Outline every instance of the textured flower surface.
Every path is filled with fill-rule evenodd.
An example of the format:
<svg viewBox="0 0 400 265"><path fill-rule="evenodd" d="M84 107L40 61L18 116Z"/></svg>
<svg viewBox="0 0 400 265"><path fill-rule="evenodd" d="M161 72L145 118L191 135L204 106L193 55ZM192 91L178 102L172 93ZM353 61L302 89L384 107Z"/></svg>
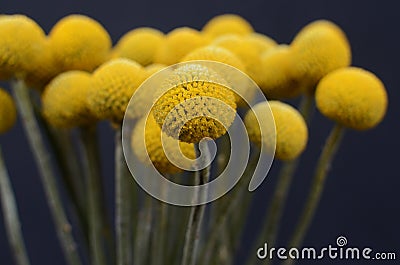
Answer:
<svg viewBox="0 0 400 265"><path fill-rule="evenodd" d="M131 143L131 147L135 154L142 162L147 163L151 161L157 170L162 173L176 173L181 171L181 169L172 164L166 156L165 151L175 161L179 161L179 158L183 156L189 159L196 159L194 144L185 143L173 138L163 134L160 127L156 122L151 113L150 115L139 120L132 132ZM145 144L141 143L144 139ZM190 167L190 165L186 165L186 167ZM150 159L147 159L147 154Z"/></svg>
<svg viewBox="0 0 400 265"><path fill-rule="evenodd" d="M338 26L331 22L324 20L319 20L309 24L298 33L291 44L296 63L294 68L309 84L309 90L314 91L315 86L320 79L327 74L332 71L339 68L349 66L351 63L351 50L350 45L345 34Z"/></svg>
<svg viewBox="0 0 400 265"><path fill-rule="evenodd" d="M296 109L285 103L278 101L270 101L269 103L274 119L276 130L276 150L275 157L281 160L292 160L299 156L304 150L306 146L308 138L308 131L307 126L302 116ZM263 105L268 103L264 102L256 105L246 114L245 123L250 140L259 146L261 146L261 140L268 148L272 141L269 135L261 135L260 126L269 126L269 121L263 118L263 113L258 113L266 107ZM255 113L262 119L257 120ZM265 128L267 133L270 128Z"/></svg>
<svg viewBox="0 0 400 265"><path fill-rule="evenodd" d="M43 110L44 117L48 120L49 123L55 127L68 128L87 124L95 121L94 115L89 110L87 102L87 97L92 85L91 75L89 73L82 71L68 71L59 75L50 82L46 87L42 96Z"/></svg>
<svg viewBox="0 0 400 265"><path fill-rule="evenodd" d="M77 70L92 71L101 64L108 58L111 47L111 39L108 33L101 24L89 17L82 15L70 15L63 18L56 23L49 34L50 41L55 53L57 63L62 70Z"/></svg>
<svg viewBox="0 0 400 265"><path fill-rule="evenodd" d="M210 69L199 64L186 64L177 68L162 86L166 88L166 92L156 102L153 109L153 114L158 124L163 127L167 134L173 137L177 137L184 142L195 143L199 142L202 138L207 137L215 139L225 134L226 130L225 126L229 127L234 120L236 105L234 95L230 88L226 86L226 81L220 77L217 73ZM226 106L231 107L229 112Z"/></svg>
<svg viewBox="0 0 400 265"><path fill-rule="evenodd" d="M123 121L122 120L129 101L134 92L141 84L147 76L145 71L141 65L133 61L126 59L113 59L100 66L93 74L93 84L91 92L88 96L88 101L91 111L100 119L108 119L117 122Z"/></svg>
<svg viewBox="0 0 400 265"><path fill-rule="evenodd" d="M38 65L38 61L40 58L40 52L43 48L45 37L45 33L39 25L31 19L23 15L2 15L0 19L0 78L6 79L15 76L19 78L24 77L26 72L30 71Z"/></svg>
<svg viewBox="0 0 400 265"><path fill-rule="evenodd" d="M345 126L353 129L362 130L373 128L382 120L385 115L388 103L387 94L384 86L380 79L370 72L356 67L349 67L336 70L323 78L317 86L316 95L316 104L320 112L327 117Z"/></svg>
<svg viewBox="0 0 400 265"><path fill-rule="evenodd" d="M177 63L186 55L190 52L195 49L207 45L210 40L198 31L194 29L185 27L175 29L167 34L164 42L157 51L155 55L154 62L163 64L170 65Z"/></svg>
<svg viewBox="0 0 400 265"><path fill-rule="evenodd" d="M6 132L12 128L16 121L16 118L17 114L15 105L13 100L11 96L4 89L0 88L0 132L1 134Z"/></svg>
<svg viewBox="0 0 400 265"><path fill-rule="evenodd" d="M112 53L112 57L127 58L135 61L139 63L144 66L151 64L154 60L154 56L156 52L163 43L164 41L164 34L160 31L156 29L145 27L141 28L138 28L130 31L121 37L121 38L116 45Z"/></svg>
<svg viewBox="0 0 400 265"><path fill-rule="evenodd" d="M263 34L257 33L255 33L255 32L248 35L244 36L245 41L251 44L260 55L272 48L276 46L277 44L273 39Z"/></svg>
<svg viewBox="0 0 400 265"><path fill-rule="evenodd" d="M212 37L217 37L222 35L229 34L246 35L253 32L254 30L250 23L243 18L237 15L233 14L226 14L217 16L208 21L202 30L204 33Z"/></svg>

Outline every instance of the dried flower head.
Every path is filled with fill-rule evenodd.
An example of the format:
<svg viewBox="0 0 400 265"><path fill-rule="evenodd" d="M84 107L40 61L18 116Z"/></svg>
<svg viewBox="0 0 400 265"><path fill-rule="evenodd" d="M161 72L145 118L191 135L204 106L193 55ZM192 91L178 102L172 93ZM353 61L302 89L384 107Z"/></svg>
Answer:
<svg viewBox="0 0 400 265"><path fill-rule="evenodd" d="M271 110L274 118L276 131L276 150L275 157L281 160L292 160L299 156L304 150L306 146L308 138L308 130L305 122L301 114L296 109L285 103L278 101L270 101L269 104ZM263 102L254 106L245 116L245 123L250 140L259 146L261 146L261 138L268 147L273 142L268 135L261 135L260 126L268 126L268 122L265 117L266 115L258 112L265 109L264 104L268 104L267 102ZM256 113L258 117L262 117L260 121L258 121L254 113Z"/></svg>
<svg viewBox="0 0 400 265"><path fill-rule="evenodd" d="M133 61L126 59L113 59L100 66L93 74L93 86L88 97L88 101L91 111L100 119L108 119L114 122L121 122L130 99L137 88L139 87L146 77L146 73L141 65Z"/></svg>
<svg viewBox="0 0 400 265"><path fill-rule="evenodd" d="M120 39L113 50L113 54L112 57L117 58L125 58L133 60L144 66L151 64L154 60L154 56L156 52L163 43L164 41L164 34L160 31L156 29L145 27L141 28L138 28L130 31L124 35Z"/></svg>
<svg viewBox="0 0 400 265"><path fill-rule="evenodd" d="M23 15L2 15L0 19L0 77L6 79L15 76L18 78L23 78L26 73L37 67L37 63L40 58L40 52L43 48L43 44L45 39L45 34L41 27L33 20Z"/></svg>
<svg viewBox="0 0 400 265"><path fill-rule="evenodd" d="M89 73L82 71L68 71L59 75L50 82L46 87L42 96L43 112L45 118L53 127L68 128L84 125L95 121L94 115L89 110L87 102L87 97L92 85L91 75Z"/></svg>
<svg viewBox="0 0 400 265"><path fill-rule="evenodd" d="M375 127L382 120L385 115L388 103L387 94L383 84L373 73L356 67L349 67L336 70L324 77L317 86L316 95L316 103L320 112L327 117L347 127L358 130L365 130Z"/></svg>
<svg viewBox="0 0 400 265"><path fill-rule="evenodd" d="M305 80L309 83L309 90L314 91L315 86L320 79L327 74L332 71L339 68L349 66L351 63L351 50L350 45L345 34L338 26L331 22L323 20L318 20L304 27L296 36L291 44L295 58L296 64L294 68L298 73L298 75L303 76Z"/></svg>
<svg viewBox="0 0 400 265"><path fill-rule="evenodd" d="M63 18L56 23L49 34L50 41L55 53L57 63L62 70L77 70L92 71L107 59L111 48L111 39L108 33L101 24L89 17L82 15L70 15Z"/></svg>
<svg viewBox="0 0 400 265"><path fill-rule="evenodd" d="M209 42L208 38L207 38L198 31L194 29L186 27L180 27L182 28L177 28L167 34L164 42L157 51L155 55L154 62L163 64L170 65L177 63L186 55L193 50L200 47L207 45Z"/></svg>
<svg viewBox="0 0 400 265"><path fill-rule="evenodd" d="M2 134L6 132L11 129L14 125L16 121L17 114L16 107L12 98L8 93L8 92L1 88L0 89L0 134Z"/></svg>
<svg viewBox="0 0 400 265"><path fill-rule="evenodd" d="M204 27L203 26L202 32L214 38L222 35L229 34L246 35L253 32L254 30L250 23L243 18L237 15L233 14L226 14L220 15L215 17L208 21Z"/></svg>
<svg viewBox="0 0 400 265"><path fill-rule="evenodd" d="M144 163L148 163L147 155L157 170L162 173L177 173L181 171L181 169L172 164L168 159L165 153L167 152L169 157L175 158L174 161L179 161L180 157L184 156L190 159L195 159L196 157L194 145L192 144L181 142L177 145L176 141L178 140L163 134L159 126L154 119L151 112L147 119L144 117L139 121L132 132L131 143L132 149L137 157ZM142 145L143 138L146 144ZM180 150L176 148L180 146ZM184 163L184 161L180 161L180 162ZM191 165L185 165L188 167Z"/></svg>
<svg viewBox="0 0 400 265"><path fill-rule="evenodd" d="M227 111L226 104L232 110L236 109L235 97L230 88L226 86L226 82L212 70L199 64L186 64L176 69L172 75L165 81L165 87L169 89L158 99L153 108L153 114L157 122L160 126L164 126L165 132L172 137L179 137L180 140L190 143L196 143L206 136L215 139L225 134L226 130L224 126L230 126L234 119L235 115L234 111Z"/></svg>

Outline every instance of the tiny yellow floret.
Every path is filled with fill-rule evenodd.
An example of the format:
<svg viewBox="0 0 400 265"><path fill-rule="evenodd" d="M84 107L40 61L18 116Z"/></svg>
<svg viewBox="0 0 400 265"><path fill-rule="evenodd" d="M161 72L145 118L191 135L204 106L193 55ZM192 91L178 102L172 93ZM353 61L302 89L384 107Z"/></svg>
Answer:
<svg viewBox="0 0 400 265"><path fill-rule="evenodd" d="M356 67L349 67L336 70L323 78L317 86L316 95L316 105L320 112L325 116L347 127L358 130L365 130L375 127L384 117L387 109L388 101L387 94L384 86L380 79L370 72Z"/></svg>
<svg viewBox="0 0 400 265"><path fill-rule="evenodd" d="M243 18L237 15L233 14L226 14L220 15L215 17L208 21L204 27L203 26L202 32L214 38L222 35L229 34L246 35L252 33L254 30L250 23Z"/></svg>
<svg viewBox="0 0 400 265"><path fill-rule="evenodd" d="M145 27L141 28L138 28L130 31L121 37L112 52L114 58L126 58L135 61L144 66L151 64L154 60L154 56L156 52L163 43L164 41L164 34L160 31L156 29Z"/></svg>
<svg viewBox="0 0 400 265"><path fill-rule="evenodd" d="M63 71L72 70L77 70L92 71L101 64L108 58L111 47L111 39L108 33L101 24L93 19L83 15L70 15L63 18L56 23L49 34L49 38L55 52L56 62Z"/></svg>
<svg viewBox="0 0 400 265"><path fill-rule="evenodd" d="M11 129L14 125L16 121L17 114L16 107L12 98L8 93L8 92L1 88L0 89L0 134L2 134L6 132Z"/></svg>

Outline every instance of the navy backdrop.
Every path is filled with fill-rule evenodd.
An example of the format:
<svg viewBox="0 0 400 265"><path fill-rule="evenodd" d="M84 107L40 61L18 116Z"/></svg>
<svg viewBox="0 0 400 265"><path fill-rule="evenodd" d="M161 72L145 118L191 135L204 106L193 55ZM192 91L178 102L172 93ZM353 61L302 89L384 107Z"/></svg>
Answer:
<svg viewBox="0 0 400 265"><path fill-rule="evenodd" d="M300 28L314 19L329 19L340 25L347 34L353 49L353 65L363 67L376 73L385 83L389 96L389 108L385 120L376 129L365 132L348 132L330 173L322 199L310 230L305 240L305 245L319 247L334 244L338 235L345 235L352 246L371 247L376 251L396 251L399 260L400 234L400 212L399 197L400 177L399 170L400 128L398 120L400 112L399 51L400 44L398 35L399 21L396 1L338 1L286 1L247 0L157 1L150 0L142 1L39 1L0 1L0 13L23 13L33 18L47 31L63 16L73 13L83 13L100 21L110 33L114 42L123 34L134 27L149 26L167 32L176 27L185 25L200 29L209 18L222 13L237 13L249 20L257 31L269 35L280 43L289 43ZM16 193L28 250L33 264L64 264L33 159L19 123L10 133L0 137L0 141ZM296 176L289 199L289 207L284 215L278 245L284 245L290 235L308 190L313 166L332 123L316 113L310 132L309 146L301 163L301 170ZM276 179L275 174L271 174L256 194L256 199L251 211L243 243L253 239L257 233ZM110 205L113 192L113 139L111 129L105 124L101 124L101 145L108 196ZM13 264L6 240L2 218L0 218L0 265ZM236 264L241 265L249 250L244 243L236 258ZM349 261L335 261L334 264L350 264ZM271 173L277 172L275 164ZM389 264L400 264L396 261Z"/></svg>

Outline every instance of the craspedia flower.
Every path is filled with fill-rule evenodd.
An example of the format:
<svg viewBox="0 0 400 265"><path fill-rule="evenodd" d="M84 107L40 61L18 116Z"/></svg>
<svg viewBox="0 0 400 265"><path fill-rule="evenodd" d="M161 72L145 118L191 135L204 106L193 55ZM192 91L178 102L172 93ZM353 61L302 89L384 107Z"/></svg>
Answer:
<svg viewBox="0 0 400 265"><path fill-rule="evenodd" d="M203 26L202 32L214 38L222 35L229 34L246 35L253 32L254 30L250 23L243 18L237 15L233 14L226 14L220 15L215 17L208 21L204 27Z"/></svg>
<svg viewBox="0 0 400 265"><path fill-rule="evenodd" d="M298 33L291 44L296 63L294 68L297 73L305 78L309 84L311 91L314 91L315 86L320 79L327 74L332 71L339 68L349 66L351 63L351 48L345 34L338 26L331 22L323 20L319 20L309 24Z"/></svg>
<svg viewBox="0 0 400 265"><path fill-rule="evenodd" d="M39 25L31 19L23 15L5 15L0 17L0 77L5 79L14 76L18 78L24 77L25 73L36 67L37 67L37 62L40 57L39 54L43 47L43 43L45 39L45 33Z"/></svg>
<svg viewBox="0 0 400 265"><path fill-rule="evenodd" d="M148 65L153 63L155 53L162 44L164 40L164 34L160 31L156 29L144 27L142 28L138 28L130 31L124 35L120 39L113 50L113 57L118 58L125 58L133 60L139 63L144 66Z"/></svg>
<svg viewBox="0 0 400 265"><path fill-rule="evenodd" d="M243 37L245 40L245 41L249 43L256 49L259 54L261 54L274 47L277 46L277 43L271 38L263 34L257 33L253 32L255 33L252 33Z"/></svg>
<svg viewBox="0 0 400 265"><path fill-rule="evenodd" d="M270 101L269 105L273 115L276 129L276 146L275 157L281 160L292 160L299 156L304 150L306 146L308 138L308 130L305 122L301 114L296 109L285 103L278 101ZM245 123L250 140L259 146L261 145L261 140L262 138L267 147L273 141L266 135L261 135L260 126L269 126L268 121L262 119L266 116L265 113L259 113L266 108L262 104L269 104L266 102L262 102L254 106L245 116ZM259 124L254 111L258 117L262 117Z"/></svg>
<svg viewBox="0 0 400 265"><path fill-rule="evenodd" d="M186 27L182 27L173 30L167 34L164 43L160 47L156 53L154 58L154 62L163 64L170 65L177 63L187 54L193 50L199 47L207 45L209 43L209 39L207 38L198 31L194 29Z"/></svg>
<svg viewBox="0 0 400 265"><path fill-rule="evenodd" d="M169 89L158 99L153 108L153 114L158 124L162 127L165 123L164 129L168 136L176 137L185 142L192 143L196 143L206 136L215 139L225 134L226 130L223 124L228 127L232 124L235 116L235 112L230 110L236 110L236 104L234 95L230 88L226 86L226 82L212 70L204 66L197 64L185 64L176 69L170 77L165 81L165 87ZM226 105L231 108L227 110Z"/></svg>
<svg viewBox="0 0 400 265"><path fill-rule="evenodd" d="M0 132L1 134L6 132L12 128L16 121L16 107L12 98L4 89L0 88Z"/></svg>
<svg viewBox="0 0 400 265"><path fill-rule="evenodd" d="M172 164L168 159L165 152L177 162L182 155L189 159L195 159L196 157L194 145L192 144L181 142L177 145L176 142L178 140L163 134L159 126L154 119L151 112L147 119L144 117L139 121L132 132L131 143L132 149L137 157L144 163L148 163L147 155L157 170L162 173L177 173L181 171L181 169ZM186 164L186 168L190 167L190 164ZM145 145L141 144L144 138ZM179 162L184 163L183 159ZM177 147L181 148L179 151Z"/></svg>
<svg viewBox="0 0 400 265"><path fill-rule="evenodd" d="M91 75L89 73L82 71L69 71L61 74L54 78L46 87L42 96L42 104L43 114L46 119L52 126L62 128L71 128L77 126L85 125L93 122L96 120L93 114L89 109L87 102L87 97L92 85Z"/></svg>
<svg viewBox="0 0 400 265"><path fill-rule="evenodd" d="M162 64L151 64L145 67L146 75L148 77L149 77L161 70L167 67L166 65Z"/></svg>
<svg viewBox="0 0 400 265"><path fill-rule="evenodd" d="M134 92L141 84L146 77L145 71L141 65L133 61L126 59L114 59L101 65L93 74L93 86L88 97L88 101L91 111L100 119L108 119L114 122L121 122L130 99Z"/></svg>
<svg viewBox="0 0 400 265"><path fill-rule="evenodd" d="M388 103L387 94L383 84L380 79L370 72L356 67L349 67L336 70L324 77L317 86L316 95L316 105L320 112L327 117L347 127L358 130L366 130L374 127L382 120L385 115Z"/></svg>
<svg viewBox="0 0 400 265"><path fill-rule="evenodd" d="M107 59L111 48L111 38L107 32L100 23L84 15L70 15L63 18L56 23L49 34L49 38L55 52L56 61L57 63L63 71L72 70L77 70L92 71Z"/></svg>
<svg viewBox="0 0 400 265"><path fill-rule="evenodd" d="M261 57L261 67L263 74L263 78L260 87L269 99L275 99L292 98L300 94L303 84L301 77L296 75L296 71L293 71L294 60L292 52L290 47L286 45L279 45L265 52Z"/></svg>

